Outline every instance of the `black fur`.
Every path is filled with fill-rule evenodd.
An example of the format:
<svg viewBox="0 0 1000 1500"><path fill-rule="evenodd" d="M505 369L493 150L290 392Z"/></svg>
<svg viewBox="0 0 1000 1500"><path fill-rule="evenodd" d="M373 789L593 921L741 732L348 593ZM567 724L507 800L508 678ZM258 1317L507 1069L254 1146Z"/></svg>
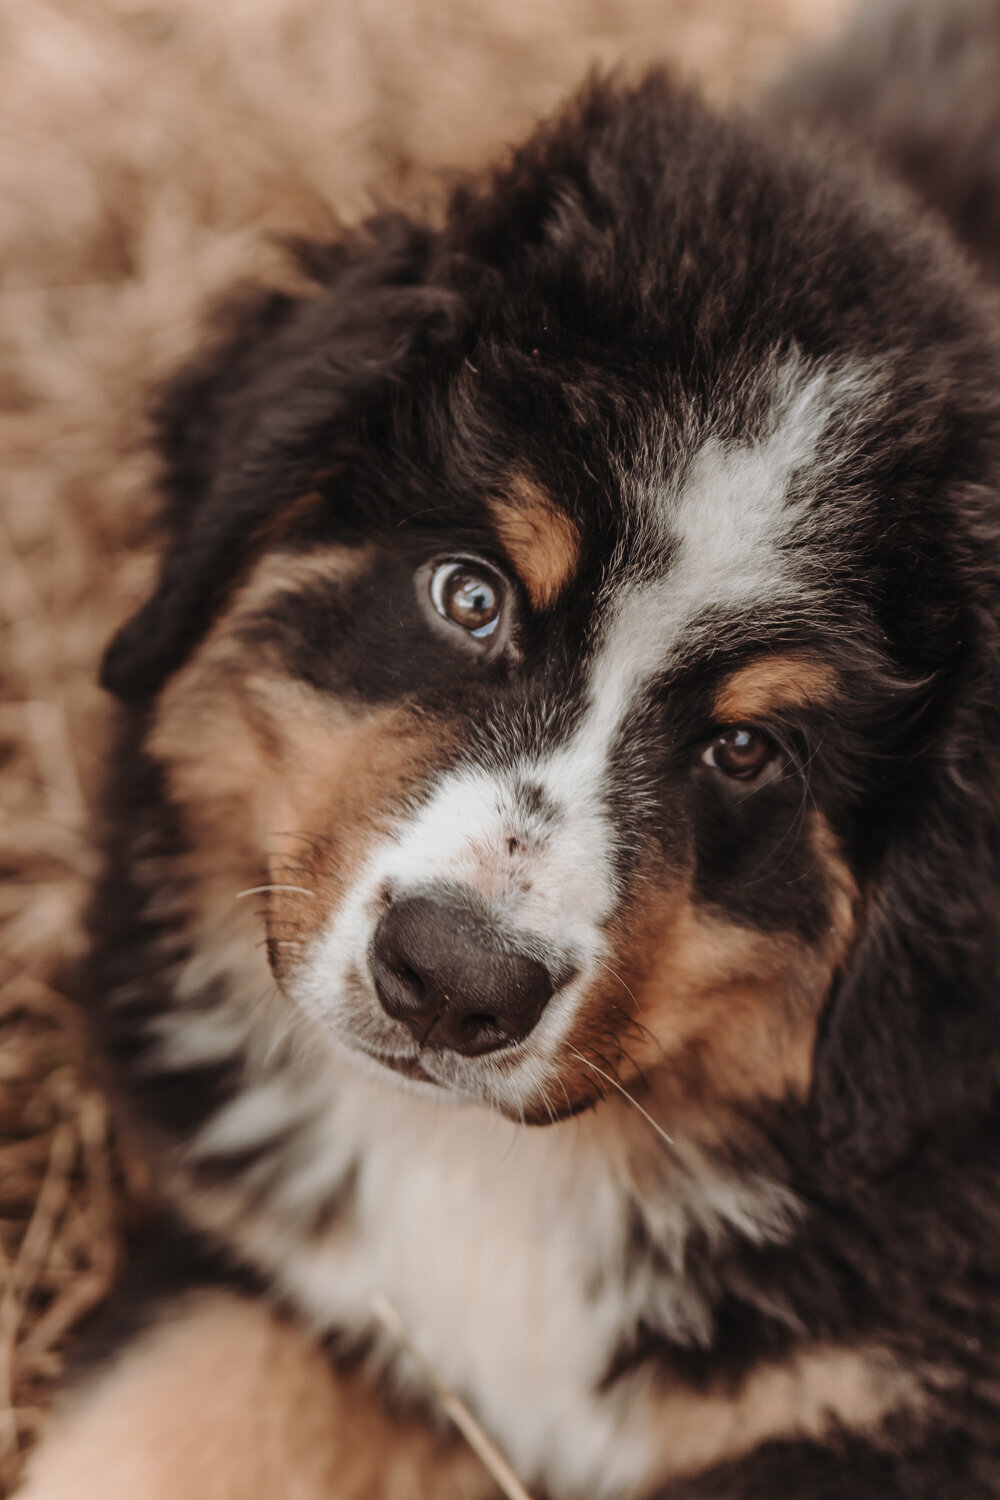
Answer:
<svg viewBox="0 0 1000 1500"><path fill-rule="evenodd" d="M114 999L102 1012L108 1049L153 1137L183 1138L240 1086L225 1068L139 1074L149 1017L170 1010L170 966L158 973L148 954L184 939L135 887L135 860L182 843L174 812L142 745L156 693L191 655L262 544L270 517L315 488L322 502L280 539L291 554L330 540L381 545L377 593L368 574L335 598L319 589L273 606L245 630L248 649L277 649L289 673L341 699L371 707L416 693L429 719L459 718L467 752L511 760L535 728L505 667L451 659L416 606L407 580L444 546L491 559L498 549L481 501L514 467L530 470L576 521L583 543L573 595L526 619L521 647L534 694L563 704L546 729L559 744L581 713L575 694L592 651L592 600L614 549L640 563L621 479L655 436L679 464L692 427L751 442L767 415L755 405L754 374L792 351L830 366L854 360L879 372L870 407L825 457L829 492L813 505L824 544L799 560L822 603L779 602L765 620L734 607L714 621L718 654L691 660L650 698L617 753L610 799L623 830L622 881L639 855L691 839L701 895L757 929L817 939L830 915L802 849L770 870L768 837L797 827L799 782L781 784L735 809L710 779L676 792L692 743L710 732L711 687L734 662L786 646L817 643L851 688L850 708L799 714L783 728L864 892L863 930L822 1014L809 1100L764 1110L748 1135L807 1210L790 1243L690 1240L685 1273L713 1312L710 1346L686 1344L643 1322L624 1337L604 1376L608 1392L639 1368L697 1389L733 1387L759 1364L811 1343L879 1344L907 1366L937 1372L923 1414L893 1416L876 1437L769 1444L737 1463L668 1486L661 1500L980 1500L1000 1496L1000 322L992 278L1000 269L1000 7L977 0L888 5L775 93L755 120L720 120L657 73L632 90L597 82L487 180L460 188L438 233L400 217L380 218L344 244L304 251L315 287L299 297L262 293L235 304L217 341L162 397L159 414L168 543L156 593L109 649L102 680L131 705L111 797L112 855L95 911L94 993ZM637 1206L623 1282L663 1259ZM324 1224L349 1213L353 1178L326 1201ZM630 789L653 766L661 780L640 811ZM405 627L410 655L394 655L393 632ZM270 1172L282 1172L281 1143L269 1142ZM222 1173L262 1168L229 1158Z"/></svg>

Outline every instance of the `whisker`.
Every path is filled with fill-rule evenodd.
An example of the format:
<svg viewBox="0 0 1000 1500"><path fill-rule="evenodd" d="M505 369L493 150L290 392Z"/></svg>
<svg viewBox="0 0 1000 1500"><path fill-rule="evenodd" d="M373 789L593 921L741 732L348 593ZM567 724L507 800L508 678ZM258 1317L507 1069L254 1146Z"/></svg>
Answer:
<svg viewBox="0 0 1000 1500"><path fill-rule="evenodd" d="M772 848L766 852L749 873L745 884L752 885L760 883L755 879L757 872L768 866L766 879L771 880L791 855L796 847L805 823L810 803L814 812L820 812L807 774L812 763L819 753L825 741L825 735L812 745L805 760L798 762L791 746L778 735L777 742L792 764L796 764L801 786L801 793L794 817L782 836ZM777 864L773 863L788 843L790 851ZM749 797L766 788L766 784L743 797L740 802L748 801ZM806 875L811 872L817 862L815 857Z"/></svg>
<svg viewBox="0 0 1000 1500"><path fill-rule="evenodd" d="M619 1043L619 1048L620 1054L624 1060L630 1064L644 1087L648 1089L648 1083L644 1073L641 1067L623 1046ZM598 1054L602 1061L608 1061L602 1055ZM613 1071L618 1072L617 1067Z"/></svg>
<svg viewBox="0 0 1000 1500"><path fill-rule="evenodd" d="M671 1146L675 1144L673 1140L653 1118L616 1079L588 1059L574 1048L570 1047L569 1052L613 1087L636 1109L664 1142Z"/></svg>
<svg viewBox="0 0 1000 1500"><path fill-rule="evenodd" d="M572 1112L573 1102L561 1077L557 1074L554 1079L562 1091L566 1102L567 1111Z"/></svg>
<svg viewBox="0 0 1000 1500"><path fill-rule="evenodd" d="M545 1108L549 1118L550 1124L556 1124L556 1115L551 1103L546 1089L542 1085L539 1088L539 1096Z"/></svg>
<svg viewBox="0 0 1000 1500"><path fill-rule="evenodd" d="M235 894L235 899L241 899L248 896L261 893L275 891L286 891L298 893L313 899L318 899L315 892L296 885L270 884L263 884L243 890Z"/></svg>
<svg viewBox="0 0 1000 1500"><path fill-rule="evenodd" d="M664 1050L663 1045L650 1028L631 1015L620 1009L619 1014L622 1028L635 1039L637 1043L647 1043L654 1047L662 1054Z"/></svg>
<svg viewBox="0 0 1000 1500"><path fill-rule="evenodd" d="M595 956L593 961L608 972L622 987L630 997L637 1010L639 1009L639 1004L633 991L620 975L608 964L600 958Z"/></svg>

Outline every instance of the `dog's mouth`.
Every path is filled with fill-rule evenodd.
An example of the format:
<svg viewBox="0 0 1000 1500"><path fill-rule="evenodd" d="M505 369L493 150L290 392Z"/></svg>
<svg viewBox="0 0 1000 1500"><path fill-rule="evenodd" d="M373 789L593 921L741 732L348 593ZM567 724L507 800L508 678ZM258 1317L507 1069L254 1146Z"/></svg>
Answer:
<svg viewBox="0 0 1000 1500"><path fill-rule="evenodd" d="M418 1058L399 1056L371 1054L372 1057L386 1068L411 1080L431 1084L437 1087L442 1087L440 1081L432 1076L422 1065Z"/></svg>
<svg viewBox="0 0 1000 1500"><path fill-rule="evenodd" d="M349 1051L364 1058L370 1063L412 1082L429 1085L439 1089L446 1089L448 1085L428 1071L423 1065L419 1057L391 1052L359 1041L355 1036L345 1038Z"/></svg>
<svg viewBox="0 0 1000 1500"><path fill-rule="evenodd" d="M414 1038L404 1022L394 1022L364 966L352 965L335 993L337 998L321 1010L308 990L297 992L293 981L289 997L324 1025L343 1053L367 1074L389 1086L426 1093L432 1090L438 1099L450 1099L459 1104L476 1104L523 1123L552 1123L591 1107L595 1097L593 1089L580 1089L563 1076L532 1025L523 1036L493 1035L501 1029L493 1021L493 1010L472 1016L469 1042L464 1032L456 1038L463 1048L439 1042L434 1024Z"/></svg>
<svg viewBox="0 0 1000 1500"><path fill-rule="evenodd" d="M551 1126L592 1110L600 1101L601 1093L588 1092L575 1098L562 1089L543 1105L536 1104L530 1098L505 1100L491 1090L475 1088L469 1082L435 1076L425 1067L419 1057L384 1051L352 1037L347 1041L348 1050L371 1065L418 1086L430 1086L446 1097L450 1095L458 1102L474 1103L496 1111L521 1126Z"/></svg>

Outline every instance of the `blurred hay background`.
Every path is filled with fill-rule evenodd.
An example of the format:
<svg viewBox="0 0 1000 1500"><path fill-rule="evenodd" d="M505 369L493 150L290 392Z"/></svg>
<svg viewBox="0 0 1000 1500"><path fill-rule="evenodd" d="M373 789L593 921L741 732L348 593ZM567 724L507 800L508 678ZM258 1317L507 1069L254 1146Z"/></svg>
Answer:
<svg viewBox="0 0 1000 1500"><path fill-rule="evenodd" d="M238 277L275 269L268 230L328 231L363 214L373 200L433 196L435 168L476 165L562 97L593 63L670 59L719 97L736 97L779 66L796 41L831 28L848 0L0 0L0 747L0 1266L0 1495L8 1493L41 1421L75 1323L103 1297L115 1272L121 1231L137 1195L90 1071L67 985L81 948L80 911L95 863L86 828L107 711L94 684L95 662L112 627L141 596L150 561L142 536L150 513L150 462L143 448L143 390L193 344L204 302Z"/></svg>

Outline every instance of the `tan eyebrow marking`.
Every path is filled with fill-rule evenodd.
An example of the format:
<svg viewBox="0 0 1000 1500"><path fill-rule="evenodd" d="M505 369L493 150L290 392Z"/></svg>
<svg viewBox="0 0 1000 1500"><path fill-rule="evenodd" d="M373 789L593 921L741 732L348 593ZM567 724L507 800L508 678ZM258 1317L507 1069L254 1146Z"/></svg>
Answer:
<svg viewBox="0 0 1000 1500"><path fill-rule="evenodd" d="M732 674L719 690L714 703L714 714L720 721L731 722L758 718L779 709L829 701L838 687L838 677L833 668L806 653L783 653L756 660Z"/></svg>
<svg viewBox="0 0 1000 1500"><path fill-rule="evenodd" d="M578 532L567 514L538 486L524 475L517 475L512 480L505 495L491 503L490 508L500 539L535 605L541 607L551 602L570 579L579 559L580 541Z"/></svg>

